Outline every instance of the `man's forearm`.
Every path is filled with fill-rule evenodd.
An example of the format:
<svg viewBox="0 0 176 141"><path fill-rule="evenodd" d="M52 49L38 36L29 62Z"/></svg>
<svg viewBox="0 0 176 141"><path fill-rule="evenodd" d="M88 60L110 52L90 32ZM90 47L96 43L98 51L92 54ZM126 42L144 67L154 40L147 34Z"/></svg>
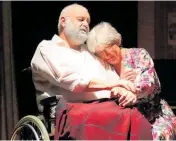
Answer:
<svg viewBox="0 0 176 141"><path fill-rule="evenodd" d="M105 90L110 90L114 87L113 86L106 84L99 80L95 79L94 79L92 80L91 80L87 87L82 91L85 92L91 92Z"/></svg>
<svg viewBox="0 0 176 141"><path fill-rule="evenodd" d="M123 87L127 89L127 88L131 88L128 90L132 90L134 93L134 89L131 85L132 88L129 87L130 85L127 86L128 83L131 83L126 80L125 81L123 80L116 81L118 82L115 84L107 84L102 81L101 81L97 79L92 79L85 89L84 88L83 92L91 92L105 90L110 90L115 87Z"/></svg>

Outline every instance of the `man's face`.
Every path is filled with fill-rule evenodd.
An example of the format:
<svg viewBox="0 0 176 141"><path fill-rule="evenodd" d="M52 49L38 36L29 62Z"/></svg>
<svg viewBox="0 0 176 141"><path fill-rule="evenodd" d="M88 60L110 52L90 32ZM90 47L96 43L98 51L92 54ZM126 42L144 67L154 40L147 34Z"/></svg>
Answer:
<svg viewBox="0 0 176 141"><path fill-rule="evenodd" d="M76 43L78 45L80 45L84 43L87 39L87 35L89 31L90 16L87 10L83 8L79 7L72 13L71 13L69 17L66 17L65 22L65 26L64 30L66 35L67 35L69 39Z"/></svg>

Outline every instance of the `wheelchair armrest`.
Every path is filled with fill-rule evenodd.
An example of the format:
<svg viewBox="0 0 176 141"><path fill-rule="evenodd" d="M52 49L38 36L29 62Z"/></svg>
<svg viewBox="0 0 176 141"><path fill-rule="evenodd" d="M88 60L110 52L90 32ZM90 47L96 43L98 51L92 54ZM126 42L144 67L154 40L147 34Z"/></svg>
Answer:
<svg viewBox="0 0 176 141"><path fill-rule="evenodd" d="M46 105L51 106L57 105L58 101L59 103L60 98L62 98L62 95L58 95L50 97L49 97L42 100L40 102L41 105L46 106Z"/></svg>

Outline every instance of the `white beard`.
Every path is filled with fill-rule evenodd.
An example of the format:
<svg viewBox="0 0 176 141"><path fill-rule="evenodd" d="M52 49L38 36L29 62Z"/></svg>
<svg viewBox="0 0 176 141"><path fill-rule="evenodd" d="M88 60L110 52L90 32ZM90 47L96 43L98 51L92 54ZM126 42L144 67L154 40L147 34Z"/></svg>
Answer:
<svg viewBox="0 0 176 141"><path fill-rule="evenodd" d="M68 18L66 21L65 32L66 36L67 35L69 39L73 40L77 45L80 45L84 44L84 43L87 39L87 33L83 31L76 27L74 27L74 26L70 20Z"/></svg>

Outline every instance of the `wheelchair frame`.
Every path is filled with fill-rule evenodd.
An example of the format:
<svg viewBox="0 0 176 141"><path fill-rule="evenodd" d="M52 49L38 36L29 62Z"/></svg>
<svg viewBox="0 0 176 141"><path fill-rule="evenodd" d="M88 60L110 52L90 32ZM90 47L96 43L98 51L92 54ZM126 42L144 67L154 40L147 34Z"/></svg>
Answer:
<svg viewBox="0 0 176 141"><path fill-rule="evenodd" d="M32 115L28 115L22 118L16 125L13 131L11 138L11 140L38 140L36 141L43 140L52 140L53 138L55 127L55 118L53 118L50 116L51 108L52 107L57 105L60 99L60 96L52 96L54 97L49 97L45 99L41 100L41 105L45 106L43 112L39 115L36 116ZM18 136L19 134L19 138Z"/></svg>

